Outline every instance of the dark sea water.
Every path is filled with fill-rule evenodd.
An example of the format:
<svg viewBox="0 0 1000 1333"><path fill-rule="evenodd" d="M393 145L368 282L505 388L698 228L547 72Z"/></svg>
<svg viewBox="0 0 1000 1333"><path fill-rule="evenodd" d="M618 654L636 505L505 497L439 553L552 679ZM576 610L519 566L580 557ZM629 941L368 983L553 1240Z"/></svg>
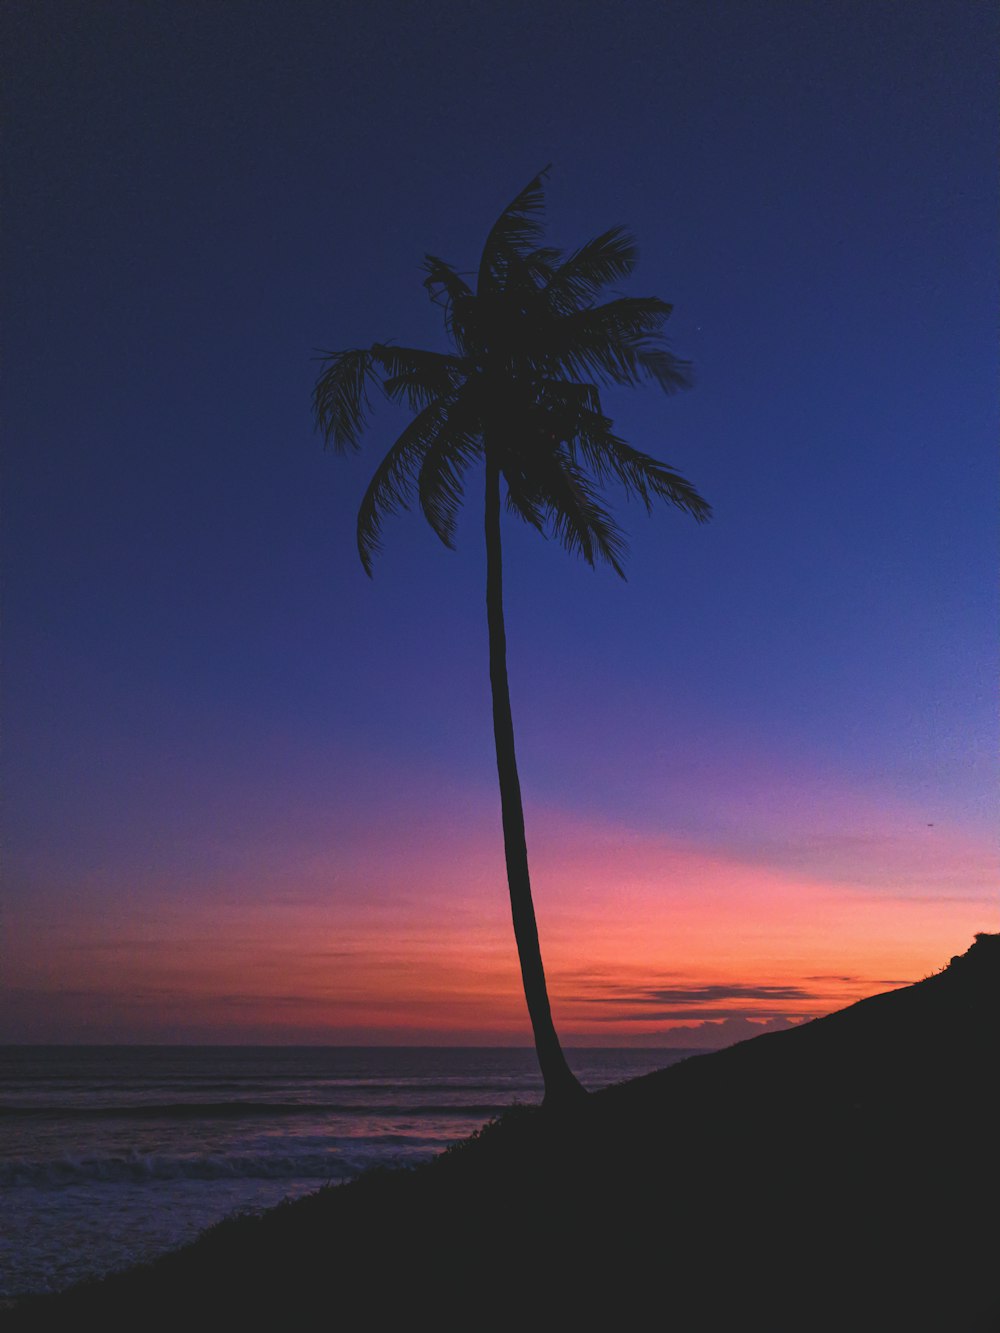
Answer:
<svg viewBox="0 0 1000 1333"><path fill-rule="evenodd" d="M342 1182L375 1164L414 1164L433 1156L515 1102L531 1104L542 1098L534 1051L508 1048L32 1047L0 1047L0 1297L60 1289L79 1279L117 1269L174 1248L234 1211L265 1208L330 1183ZM586 1087L594 1089L672 1064L692 1051L582 1049L566 1051L569 1062Z"/></svg>

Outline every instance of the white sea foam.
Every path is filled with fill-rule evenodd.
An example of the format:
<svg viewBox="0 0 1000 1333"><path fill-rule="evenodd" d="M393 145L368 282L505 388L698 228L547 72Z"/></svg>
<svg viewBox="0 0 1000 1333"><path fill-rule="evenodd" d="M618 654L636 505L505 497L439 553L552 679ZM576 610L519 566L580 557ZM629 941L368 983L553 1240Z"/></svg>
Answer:
<svg viewBox="0 0 1000 1333"><path fill-rule="evenodd" d="M0 1296L61 1289L75 1281L130 1265L185 1243L233 1211L264 1208L384 1163L415 1164L468 1134L505 1104L539 1099L541 1091L533 1051L357 1048L8 1048L0 1048L0 1178L5 1226L0 1243ZM570 1058L585 1085L595 1087L664 1065L684 1054L659 1051L577 1051Z"/></svg>

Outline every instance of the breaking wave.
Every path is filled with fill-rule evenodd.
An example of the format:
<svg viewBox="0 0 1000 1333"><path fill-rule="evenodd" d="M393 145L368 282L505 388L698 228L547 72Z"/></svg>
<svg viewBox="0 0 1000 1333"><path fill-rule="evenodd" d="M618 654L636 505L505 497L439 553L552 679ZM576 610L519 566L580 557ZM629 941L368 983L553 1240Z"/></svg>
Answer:
<svg viewBox="0 0 1000 1333"><path fill-rule="evenodd" d="M449 1140L399 1135L375 1135L364 1138L346 1138L326 1151L184 1155L130 1153L100 1157L78 1157L70 1155L41 1161L17 1160L0 1163L0 1187L68 1187L94 1183L117 1184L189 1180L194 1181L233 1180L296 1180L341 1181L354 1176L374 1163L415 1164L439 1152Z"/></svg>

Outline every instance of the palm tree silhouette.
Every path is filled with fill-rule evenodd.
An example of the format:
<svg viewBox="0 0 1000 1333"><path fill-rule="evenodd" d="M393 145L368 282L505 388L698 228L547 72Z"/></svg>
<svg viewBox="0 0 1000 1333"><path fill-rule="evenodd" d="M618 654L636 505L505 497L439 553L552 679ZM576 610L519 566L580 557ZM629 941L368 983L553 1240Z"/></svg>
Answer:
<svg viewBox="0 0 1000 1333"><path fill-rule="evenodd" d="M314 392L314 417L328 444L339 452L359 449L372 385L415 414L377 469L359 508L357 538L361 562L370 576L384 517L416 500L437 536L451 548L466 475L482 459L485 465L486 594L494 732L511 911L526 999L548 1105L579 1099L584 1091L567 1065L552 1021L533 907L508 683L502 589L500 508L503 492L508 510L593 564L603 559L621 576L625 544L621 531L597 498L601 484L616 484L651 508L654 500L664 500L704 522L711 508L684 477L618 438L600 403L602 386L635 386L648 376L669 393L690 385L690 367L667 350L661 330L673 307L657 298L620 297L596 304L601 289L630 275L636 263L635 239L622 227L612 228L568 254L542 244L543 183L547 167L504 210L487 236L473 288L459 272L436 256L426 255L424 286L442 311L454 351L446 353L384 345L325 354Z"/></svg>

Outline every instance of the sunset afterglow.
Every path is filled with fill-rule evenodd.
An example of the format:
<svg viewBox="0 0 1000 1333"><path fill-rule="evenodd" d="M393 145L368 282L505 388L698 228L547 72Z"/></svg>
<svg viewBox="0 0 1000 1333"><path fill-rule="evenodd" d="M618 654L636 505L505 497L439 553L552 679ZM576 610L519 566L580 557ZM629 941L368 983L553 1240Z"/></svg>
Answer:
<svg viewBox="0 0 1000 1333"><path fill-rule="evenodd" d="M611 6L545 6L508 24L503 5L445 6L448 21L418 22L418 5L373 24L362 6L258 5L249 24L237 5L16 6L8 97L18 114L6 144L8 275L4 635L4 1043L531 1044L505 882L487 658L482 469L470 469L453 552L440 544L417 506L390 517L370 581L357 558L355 522L365 487L408 414L380 406L357 455L325 453L309 405L324 348L448 345L441 309L422 286L427 252L471 270L498 211L548 162L546 237L568 249L620 222L637 235L640 260L622 288L670 302L669 345L695 366L691 391L609 390L603 402L623 437L688 477L713 506L712 522L606 495L631 544L625 582L572 556L505 511L502 530L510 683L535 906L556 1023L566 1045L711 1044L809 1018L931 973L996 924L995 79L980 6L639 5L630 19Z"/></svg>

